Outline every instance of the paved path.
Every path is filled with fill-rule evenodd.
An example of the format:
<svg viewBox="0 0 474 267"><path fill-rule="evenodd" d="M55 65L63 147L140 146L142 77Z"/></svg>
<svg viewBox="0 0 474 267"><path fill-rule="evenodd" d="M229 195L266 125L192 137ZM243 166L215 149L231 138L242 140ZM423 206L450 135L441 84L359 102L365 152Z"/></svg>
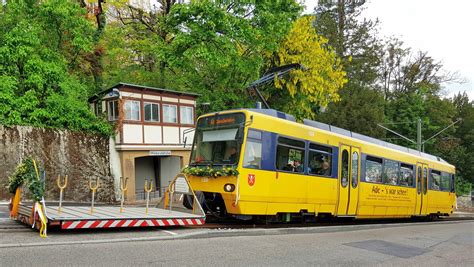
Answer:
<svg viewBox="0 0 474 267"><path fill-rule="evenodd" d="M408 224L404 226L361 230L350 230L322 233L292 234L206 238L185 240L162 241L101 243L95 244L74 244L58 246L18 247L0 248L1 266L96 265L113 266L146 265L197 266L201 265L264 266L365 265L378 265L401 266L412 265L431 266L474 266L474 222L466 222L423 224Z"/></svg>

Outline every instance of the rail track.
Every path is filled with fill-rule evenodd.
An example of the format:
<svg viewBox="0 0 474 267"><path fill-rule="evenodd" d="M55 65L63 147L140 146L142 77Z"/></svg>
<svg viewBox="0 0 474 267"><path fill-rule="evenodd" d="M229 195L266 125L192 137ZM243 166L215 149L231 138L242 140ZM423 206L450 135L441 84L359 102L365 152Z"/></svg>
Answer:
<svg viewBox="0 0 474 267"><path fill-rule="evenodd" d="M346 218L334 218L322 221L298 223L276 223L254 222L244 222L237 220L215 220L217 219L209 216L204 225L194 226L191 228L218 229L248 229L255 228L260 229L283 228L308 227L342 226L345 225L357 225L380 224L389 224L412 223L442 222L455 221L469 221L474 220L474 216L470 217L442 217L430 220L426 219L365 219L357 220Z"/></svg>
<svg viewBox="0 0 474 267"><path fill-rule="evenodd" d="M444 222L467 221L474 221L474 216L468 217L442 217L438 219L431 220L413 219L371 219L355 220L347 218L334 218L323 221L300 223L274 223L256 222L225 219L227 220L220 220L213 217L208 217L206 222L204 225L194 226L171 226L167 229L217 229L269 229L288 228L321 227L353 225L369 225L392 224L429 223ZM152 227L146 227L144 228L132 228L110 229L84 229L68 231L65 232L55 228L50 229L52 233L66 235L72 233L81 233L85 234L93 232L113 232L130 231L134 232L149 231L155 231L159 229ZM31 231L30 227L21 223L2 218L0 221L0 233L25 232Z"/></svg>

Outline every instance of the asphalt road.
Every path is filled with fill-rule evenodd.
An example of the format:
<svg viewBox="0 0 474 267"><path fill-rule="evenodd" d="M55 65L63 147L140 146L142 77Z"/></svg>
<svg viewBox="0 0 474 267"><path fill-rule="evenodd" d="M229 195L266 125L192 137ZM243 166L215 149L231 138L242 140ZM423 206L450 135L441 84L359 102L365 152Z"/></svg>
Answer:
<svg viewBox="0 0 474 267"><path fill-rule="evenodd" d="M445 223L409 224L402 226L389 226L381 228L361 230L352 230L348 229L334 232L320 233L225 237L158 241L118 242L91 244L78 244L0 248L0 266L100 265L105 266L175 265L188 266L194 265L263 266L366 265L377 265L474 266L474 222L470 221Z"/></svg>

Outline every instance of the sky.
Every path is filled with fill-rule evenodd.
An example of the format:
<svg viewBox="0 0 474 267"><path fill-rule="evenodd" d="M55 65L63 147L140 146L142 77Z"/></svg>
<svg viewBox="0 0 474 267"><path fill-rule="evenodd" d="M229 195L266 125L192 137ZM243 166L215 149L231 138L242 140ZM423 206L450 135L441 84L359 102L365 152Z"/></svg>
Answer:
<svg viewBox="0 0 474 267"><path fill-rule="evenodd" d="M474 0L453 0L449 1L433 0L368 0L363 16L372 19L378 18L380 22L379 34L383 37L394 36L403 41L406 47L411 47L414 52L419 50L425 51L436 60L441 61L447 71L458 72L460 76L465 82L461 84L443 84L445 96L451 97L458 92L466 91L469 96L470 100L474 100L474 55L473 51L474 45ZM305 0L306 13L311 13L317 4L317 0Z"/></svg>

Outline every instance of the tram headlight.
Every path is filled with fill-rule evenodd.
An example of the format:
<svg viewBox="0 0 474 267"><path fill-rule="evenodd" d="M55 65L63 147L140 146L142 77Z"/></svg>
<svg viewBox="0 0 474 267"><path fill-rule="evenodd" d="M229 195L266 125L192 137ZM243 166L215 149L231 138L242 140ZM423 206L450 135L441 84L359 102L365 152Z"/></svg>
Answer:
<svg viewBox="0 0 474 267"><path fill-rule="evenodd" d="M231 184L225 184L224 187L224 191L227 192L233 192L235 189L235 185Z"/></svg>

